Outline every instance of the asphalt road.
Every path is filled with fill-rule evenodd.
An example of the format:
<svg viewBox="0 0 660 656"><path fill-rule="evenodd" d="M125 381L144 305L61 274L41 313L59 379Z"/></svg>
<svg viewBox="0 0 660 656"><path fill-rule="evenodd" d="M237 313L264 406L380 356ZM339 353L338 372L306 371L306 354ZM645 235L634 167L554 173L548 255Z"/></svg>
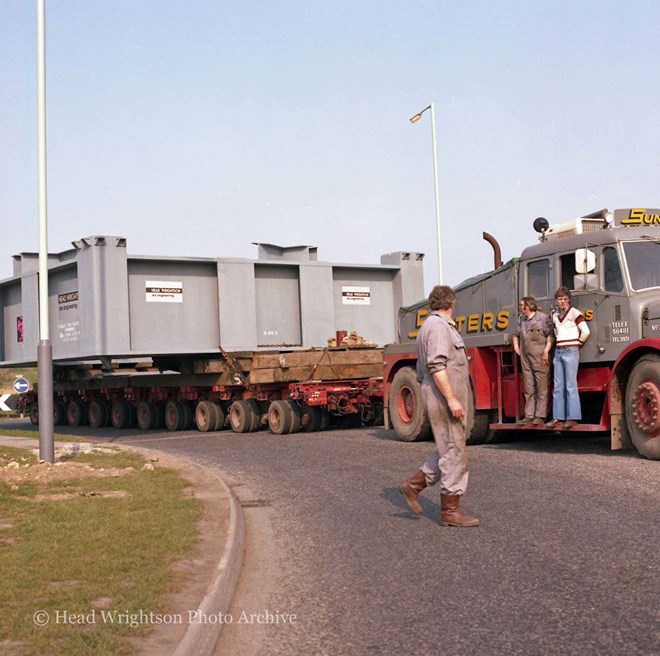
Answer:
<svg viewBox="0 0 660 656"><path fill-rule="evenodd" d="M472 529L439 528L439 488L424 492L422 518L410 512L395 487L399 479L414 472L432 447L431 443L403 444L380 428L275 437L267 433L239 435L227 432L213 434L107 431L106 436L118 442L158 449L202 464L226 477L245 507L249 543L244 573L216 654L441 655L652 655L660 652L660 462L644 460L631 453L610 453L607 439L530 436L514 443L470 447L470 485L464 507L483 521L481 527ZM281 622L284 614L297 616L295 624Z"/></svg>

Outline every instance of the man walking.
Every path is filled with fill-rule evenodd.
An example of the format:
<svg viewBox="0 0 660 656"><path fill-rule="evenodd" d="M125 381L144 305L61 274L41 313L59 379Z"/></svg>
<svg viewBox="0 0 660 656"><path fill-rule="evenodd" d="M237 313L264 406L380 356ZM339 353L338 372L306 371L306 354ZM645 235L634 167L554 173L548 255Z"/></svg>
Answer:
<svg viewBox="0 0 660 656"><path fill-rule="evenodd" d="M441 482L441 513L440 522L442 526L470 527L479 525L479 520L463 514L459 507L460 497L465 494L468 482L468 468L466 444L466 412L468 403L469 385L468 361L464 344L452 318L456 296L449 286L435 286L429 297L430 312L420 330L416 341L417 353L417 378L421 385L422 400L431 425L437 449L426 461L418 472L410 478L401 482L399 488L412 510L417 514L422 514L422 509L418 497L423 488Z"/></svg>
<svg viewBox="0 0 660 656"><path fill-rule="evenodd" d="M552 323L549 317L539 310L534 298L529 296L521 299L519 306L520 312L520 318L517 329L512 336L513 348L520 357L522 369L525 404L524 418L517 423L525 424L544 425L547 413L549 374L549 355L554 339L554 331Z"/></svg>

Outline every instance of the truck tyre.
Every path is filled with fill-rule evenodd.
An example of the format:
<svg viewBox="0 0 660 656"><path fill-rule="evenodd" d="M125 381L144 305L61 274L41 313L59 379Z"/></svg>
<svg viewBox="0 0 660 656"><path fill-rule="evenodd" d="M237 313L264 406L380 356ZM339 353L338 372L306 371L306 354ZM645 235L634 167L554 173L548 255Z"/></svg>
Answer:
<svg viewBox="0 0 660 656"><path fill-rule="evenodd" d="M103 401L95 400L90 403L88 410L88 417L89 425L94 428L104 427L107 422L107 415L108 411L106 403Z"/></svg>
<svg viewBox="0 0 660 656"><path fill-rule="evenodd" d="M39 402L35 401L30 404L28 410L29 418L32 425L38 425L39 421L38 403Z"/></svg>
<svg viewBox="0 0 660 656"><path fill-rule="evenodd" d="M182 403L178 401L170 400L166 403L164 415L165 415L165 425L168 430L173 432L178 431L183 429L185 419L184 414L184 407Z"/></svg>
<svg viewBox="0 0 660 656"><path fill-rule="evenodd" d="M468 396L466 443L468 445L485 444L494 441L496 431L489 429L490 424L494 418L494 413L490 410L479 410L475 409L474 393L470 385Z"/></svg>
<svg viewBox="0 0 660 656"><path fill-rule="evenodd" d="M205 400L201 400L197 405L195 412L195 423L198 430L202 432L208 432L216 430L216 407L211 401Z"/></svg>
<svg viewBox="0 0 660 656"><path fill-rule="evenodd" d="M130 417L130 407L128 402L122 399L113 401L110 412L112 426L116 429L123 429L129 427Z"/></svg>
<svg viewBox="0 0 660 656"><path fill-rule="evenodd" d="M392 382L389 397L389 409L392 427L402 441L410 442L430 439L431 433L431 428L422 403L421 388L416 378L416 372L412 367L406 366L397 371Z"/></svg>
<svg viewBox="0 0 660 656"><path fill-rule="evenodd" d="M301 429L305 432L319 432L323 418L322 413L322 408L318 406L312 406L306 405L302 407L301 416Z"/></svg>
<svg viewBox="0 0 660 656"><path fill-rule="evenodd" d="M54 404L54 425L64 425L66 422L66 404L61 401L56 401Z"/></svg>
<svg viewBox="0 0 660 656"><path fill-rule="evenodd" d="M80 399L75 399L70 402L67 408L67 422L69 426L76 427L81 426L87 423L87 413L85 405Z"/></svg>
<svg viewBox="0 0 660 656"><path fill-rule="evenodd" d="M285 405L285 401L279 400L275 400L270 403L268 411L268 422L269 430L274 434L279 435L291 433L292 423L292 419L290 409Z"/></svg>
<svg viewBox="0 0 660 656"><path fill-rule="evenodd" d="M238 400L233 402L229 410L230 424L233 431L237 433L244 433L257 431L260 425L260 416L258 404L253 400Z"/></svg>
<svg viewBox="0 0 660 656"><path fill-rule="evenodd" d="M649 354L641 357L634 366L627 384L625 398L625 416L629 434L636 449L641 455L650 459L660 459L660 356L655 354Z"/></svg>

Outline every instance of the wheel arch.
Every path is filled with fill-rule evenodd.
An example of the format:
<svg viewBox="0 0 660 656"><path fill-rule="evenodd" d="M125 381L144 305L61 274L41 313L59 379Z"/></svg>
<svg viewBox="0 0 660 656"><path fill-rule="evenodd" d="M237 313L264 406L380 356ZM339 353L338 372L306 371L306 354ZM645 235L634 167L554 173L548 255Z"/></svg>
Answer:
<svg viewBox="0 0 660 656"><path fill-rule="evenodd" d="M611 448L614 450L635 448L630 437L625 418L625 397L628 380L635 365L641 357L650 354L660 354L660 338L646 338L636 341L623 350L613 365L611 378L608 390L608 403L611 425Z"/></svg>

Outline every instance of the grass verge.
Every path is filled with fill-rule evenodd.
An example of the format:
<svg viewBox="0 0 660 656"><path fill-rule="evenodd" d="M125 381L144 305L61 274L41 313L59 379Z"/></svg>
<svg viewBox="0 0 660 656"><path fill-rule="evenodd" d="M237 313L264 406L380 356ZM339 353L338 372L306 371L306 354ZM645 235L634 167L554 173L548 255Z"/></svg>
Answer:
<svg viewBox="0 0 660 656"><path fill-rule="evenodd" d="M7 430L2 428L2 422L0 422L0 435L6 436L39 439L40 436L38 430L29 430L13 429ZM88 442L91 440L77 436L54 432L54 441L79 442Z"/></svg>
<svg viewBox="0 0 660 656"><path fill-rule="evenodd" d="M81 656L90 654L119 655L131 653L127 637L138 635L149 628L142 619L145 613L164 613L163 598L174 586L171 564L193 550L196 537L196 524L203 510L201 502L183 493L188 483L171 470L160 468L143 470L144 462L138 455L106 447L88 453L72 455L59 465L39 464L28 450L0 447L0 559L3 575L0 579L0 645L3 653L31 656ZM37 624L47 616L50 620L43 627Z"/></svg>

